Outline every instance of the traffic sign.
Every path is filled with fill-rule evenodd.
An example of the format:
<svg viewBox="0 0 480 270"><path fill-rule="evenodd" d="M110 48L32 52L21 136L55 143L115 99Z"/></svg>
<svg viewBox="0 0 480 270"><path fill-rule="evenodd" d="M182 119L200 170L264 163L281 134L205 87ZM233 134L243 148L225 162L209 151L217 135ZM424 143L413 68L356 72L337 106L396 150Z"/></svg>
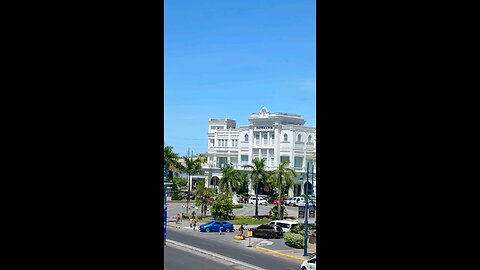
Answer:
<svg viewBox="0 0 480 270"><path fill-rule="evenodd" d="M253 232L252 231L248 231L247 234L248 237L252 237L253 236Z"/></svg>

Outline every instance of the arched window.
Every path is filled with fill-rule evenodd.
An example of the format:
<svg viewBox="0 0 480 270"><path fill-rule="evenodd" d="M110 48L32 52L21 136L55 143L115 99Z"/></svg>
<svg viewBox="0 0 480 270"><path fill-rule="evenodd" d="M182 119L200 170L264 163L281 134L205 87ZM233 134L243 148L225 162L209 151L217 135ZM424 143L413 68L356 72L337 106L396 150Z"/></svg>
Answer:
<svg viewBox="0 0 480 270"><path fill-rule="evenodd" d="M299 134L298 133L297 142L301 142L301 134Z"/></svg>
<svg viewBox="0 0 480 270"><path fill-rule="evenodd" d="M286 134L284 134L284 141L288 141L288 135Z"/></svg>
<svg viewBox="0 0 480 270"><path fill-rule="evenodd" d="M246 142L248 142L249 137L247 133L245 136L246 137L244 137Z"/></svg>
<svg viewBox="0 0 480 270"><path fill-rule="evenodd" d="M308 142L311 143L312 141L312 137L310 134L308 137Z"/></svg>

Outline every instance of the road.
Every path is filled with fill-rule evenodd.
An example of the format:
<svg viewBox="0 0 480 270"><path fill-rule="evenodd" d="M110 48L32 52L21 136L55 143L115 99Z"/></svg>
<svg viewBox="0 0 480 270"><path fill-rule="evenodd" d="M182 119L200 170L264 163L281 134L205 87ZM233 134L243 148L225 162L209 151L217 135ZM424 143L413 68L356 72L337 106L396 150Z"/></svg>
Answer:
<svg viewBox="0 0 480 270"><path fill-rule="evenodd" d="M244 246L244 243L239 244L239 241L233 240L234 233L225 233L224 235L220 235L217 233L201 233L178 229L171 229L170 226L167 230L167 238L179 242L215 253L224 256L228 257L266 269L279 270L298 270L300 267L301 261L295 260L266 253L263 251L253 248Z"/></svg>
<svg viewBox="0 0 480 270"><path fill-rule="evenodd" d="M179 248L173 245L167 245L164 249L164 269L169 270L181 270L204 269L214 270L235 269L247 269L229 262L206 257L205 255L194 254L193 252Z"/></svg>

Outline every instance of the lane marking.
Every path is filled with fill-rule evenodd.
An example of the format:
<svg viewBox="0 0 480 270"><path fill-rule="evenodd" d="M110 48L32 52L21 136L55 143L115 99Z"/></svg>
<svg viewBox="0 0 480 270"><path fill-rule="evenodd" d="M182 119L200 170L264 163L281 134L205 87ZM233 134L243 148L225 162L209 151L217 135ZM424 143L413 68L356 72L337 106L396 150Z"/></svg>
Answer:
<svg viewBox="0 0 480 270"><path fill-rule="evenodd" d="M198 248L188 245L175 241L167 239L167 243L168 243L196 251L216 258L225 260L232 263L240 265L246 267L250 269L259 270L268 270L263 268L256 266L243 262L224 256Z"/></svg>

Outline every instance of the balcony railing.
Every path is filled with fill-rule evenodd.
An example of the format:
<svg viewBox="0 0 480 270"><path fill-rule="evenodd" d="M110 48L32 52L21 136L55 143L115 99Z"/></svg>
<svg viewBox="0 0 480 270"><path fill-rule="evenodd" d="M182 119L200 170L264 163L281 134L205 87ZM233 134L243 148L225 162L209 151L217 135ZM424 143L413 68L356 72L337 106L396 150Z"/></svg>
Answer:
<svg viewBox="0 0 480 270"><path fill-rule="evenodd" d="M245 165L241 164L236 164L230 165L227 163L217 164L215 163L211 164L207 163L203 163L201 164L203 169L221 169L227 166L231 166L236 169L239 170L251 170L247 168L242 167ZM306 172L306 168L300 167L294 167L293 169L298 173L304 173ZM265 166L266 170L269 170L267 171L278 169L278 166ZM312 173L316 173L316 168L314 168L314 172ZM252 165L250 164L244 164L247 165ZM311 171L311 166L310 169Z"/></svg>

